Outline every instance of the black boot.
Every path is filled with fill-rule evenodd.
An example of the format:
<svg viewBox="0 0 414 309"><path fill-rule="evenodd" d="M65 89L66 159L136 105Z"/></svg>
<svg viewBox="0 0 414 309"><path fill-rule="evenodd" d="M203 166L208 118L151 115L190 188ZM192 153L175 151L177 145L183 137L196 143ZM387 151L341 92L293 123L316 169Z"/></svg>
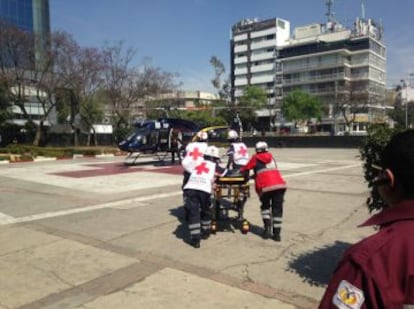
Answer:
<svg viewBox="0 0 414 309"><path fill-rule="evenodd" d="M274 228L273 231L274 233L272 239L277 242L280 242L281 240L281 235L280 237L281 229L282 228Z"/></svg>
<svg viewBox="0 0 414 309"><path fill-rule="evenodd" d="M192 239L191 238L190 244L195 248L200 248L200 239L196 238Z"/></svg>
<svg viewBox="0 0 414 309"><path fill-rule="evenodd" d="M265 239L268 239L272 237L271 229L270 226L266 225L265 225L262 236L264 240Z"/></svg>
<svg viewBox="0 0 414 309"><path fill-rule="evenodd" d="M202 231L202 239L204 239L204 240L209 238L210 236L210 231Z"/></svg>
<svg viewBox="0 0 414 309"><path fill-rule="evenodd" d="M280 242L281 240L281 238L279 234L277 235L273 235L272 239L277 242Z"/></svg>

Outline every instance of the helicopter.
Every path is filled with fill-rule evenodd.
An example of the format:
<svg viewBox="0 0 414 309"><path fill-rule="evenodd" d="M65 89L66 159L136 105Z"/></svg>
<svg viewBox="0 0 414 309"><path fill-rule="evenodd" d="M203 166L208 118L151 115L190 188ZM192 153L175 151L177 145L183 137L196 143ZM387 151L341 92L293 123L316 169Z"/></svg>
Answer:
<svg viewBox="0 0 414 309"><path fill-rule="evenodd" d="M128 134L126 138L118 144L118 148L122 151L129 152L124 162L126 164L136 164L136 160L143 154L153 154L159 161L164 161L166 157L171 155L173 164L175 160L175 155L182 157L185 145L191 141L193 137L201 128L195 123L188 120L176 118L160 118L157 120L149 120L136 124L136 128L132 132Z"/></svg>

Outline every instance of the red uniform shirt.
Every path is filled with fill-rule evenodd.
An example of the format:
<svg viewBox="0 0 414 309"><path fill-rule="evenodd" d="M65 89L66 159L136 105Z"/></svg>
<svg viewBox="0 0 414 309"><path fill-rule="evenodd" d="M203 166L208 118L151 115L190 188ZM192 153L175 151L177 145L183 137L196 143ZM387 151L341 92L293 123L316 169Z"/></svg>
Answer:
<svg viewBox="0 0 414 309"><path fill-rule="evenodd" d="M255 175L255 183L256 191L259 196L264 192L282 189L286 189L287 185L285 181L277 168L276 163L271 153L267 152L263 152L253 155L247 164L240 169L242 173L249 170L254 169Z"/></svg>
<svg viewBox="0 0 414 309"><path fill-rule="evenodd" d="M343 308L352 309L356 308L377 309L397 309L414 308L414 201L406 201L392 207L385 209L365 222L361 226L379 225L380 231L354 245L347 250L337 268L320 303L319 309L334 308Z"/></svg>

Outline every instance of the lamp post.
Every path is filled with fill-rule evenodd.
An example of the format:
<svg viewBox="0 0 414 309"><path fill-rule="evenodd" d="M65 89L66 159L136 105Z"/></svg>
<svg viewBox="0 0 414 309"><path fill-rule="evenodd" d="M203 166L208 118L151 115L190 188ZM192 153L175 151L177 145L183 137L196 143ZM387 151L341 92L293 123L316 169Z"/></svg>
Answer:
<svg viewBox="0 0 414 309"><path fill-rule="evenodd" d="M407 75L407 79L406 81L402 80L401 81L403 84L403 88L405 88L405 127L407 130L408 126L408 104L409 100L408 95L408 87L409 87L411 83L410 82L410 77L413 77L414 75L414 73L410 73Z"/></svg>

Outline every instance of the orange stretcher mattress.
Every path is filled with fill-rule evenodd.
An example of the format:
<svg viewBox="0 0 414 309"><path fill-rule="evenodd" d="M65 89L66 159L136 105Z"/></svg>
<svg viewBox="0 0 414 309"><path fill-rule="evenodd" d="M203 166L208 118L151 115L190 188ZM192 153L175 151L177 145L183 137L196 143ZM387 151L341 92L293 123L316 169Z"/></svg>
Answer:
<svg viewBox="0 0 414 309"><path fill-rule="evenodd" d="M248 182L248 178L246 178L242 175L230 175L228 176L218 177L217 181L216 179L216 184L244 184Z"/></svg>

